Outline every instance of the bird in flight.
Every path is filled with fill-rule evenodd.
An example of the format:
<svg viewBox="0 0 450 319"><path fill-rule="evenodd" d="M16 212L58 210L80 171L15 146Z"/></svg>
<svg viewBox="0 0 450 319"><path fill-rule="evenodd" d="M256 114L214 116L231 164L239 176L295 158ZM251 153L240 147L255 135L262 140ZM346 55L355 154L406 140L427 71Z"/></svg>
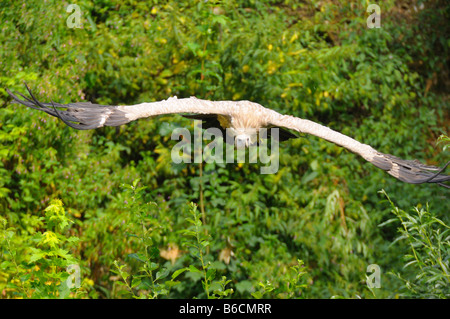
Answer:
<svg viewBox="0 0 450 319"><path fill-rule="evenodd" d="M119 126L143 118L169 114L181 114L187 118L202 120L207 125L203 128L214 127L224 130L233 137L236 147L247 147L257 142L259 137L254 134L261 128L280 128L279 140L282 141L296 137L291 131L313 135L338 145L360 156L377 167L399 180L410 184L436 183L446 188L450 188L445 182L450 181L450 176L442 173L450 163L450 161L442 168L423 164L416 160L404 160L392 155L379 152L369 145L361 143L354 139L324 126L309 120L282 114L253 102L247 101L212 101L199 99L194 97L182 98L172 97L166 100L132 105L120 105L114 106L93 104L89 102L80 102L64 104L56 103L40 103L26 85L29 97L19 93L23 100L6 88L7 93L13 98L15 103L19 103L31 108L45 112L60 119L67 125L75 129L83 130L94 129L106 126Z"/></svg>

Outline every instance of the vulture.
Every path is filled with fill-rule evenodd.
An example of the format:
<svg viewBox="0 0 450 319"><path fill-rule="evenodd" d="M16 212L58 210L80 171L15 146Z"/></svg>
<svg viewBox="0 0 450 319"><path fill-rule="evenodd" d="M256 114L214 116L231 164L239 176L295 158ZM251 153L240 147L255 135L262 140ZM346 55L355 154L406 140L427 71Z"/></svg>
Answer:
<svg viewBox="0 0 450 319"><path fill-rule="evenodd" d="M338 145L356 154L401 181L412 184L435 183L447 188L450 188L445 182L450 181L450 176L442 173L450 163L450 161L442 168L423 164L416 160L404 160L392 155L381 153L369 145L361 143L354 139L315 122L289 115L284 115L254 102L244 100L238 101L212 101L200 99L194 97L186 98L171 97L166 100L132 105L118 105L114 106L94 104L87 102L80 102L64 104L56 103L43 103L38 101L26 85L29 97L19 93L23 100L6 88L7 93L14 99L13 103L19 103L31 108L45 112L60 119L67 125L75 129L83 130L94 129L106 126L119 126L143 118L169 114L180 114L192 119L203 120L207 127L215 127L224 130L233 137L236 147L247 147L257 142L259 137L254 134L261 128L280 128L279 142L296 137L291 131L313 135Z"/></svg>

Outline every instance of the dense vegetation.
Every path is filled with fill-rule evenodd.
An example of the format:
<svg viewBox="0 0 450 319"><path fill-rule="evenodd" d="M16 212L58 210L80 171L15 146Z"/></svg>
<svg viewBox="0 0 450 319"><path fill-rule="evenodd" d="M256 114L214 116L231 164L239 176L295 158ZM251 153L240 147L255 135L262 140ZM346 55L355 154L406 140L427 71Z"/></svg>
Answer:
<svg viewBox="0 0 450 319"><path fill-rule="evenodd" d="M169 153L176 142L169 138L174 127L194 128L192 122L177 115L137 121L118 128L105 127L94 131L76 131L45 114L12 103L4 88L24 92L25 81L41 100L63 102L86 100L101 104L131 104L165 99L172 95L217 100L248 99L283 113L314 120L388 153L437 165L448 160L445 137L437 144L439 136L448 134L449 4L445 1L382 1L381 6L381 28L366 27L368 1L293 1L289 0L207 1L75 1L81 11L81 28L67 26L74 18L66 9L71 1L20 0L0 3L0 298L156 298L321 298L342 297L347 298L446 297L450 296L450 223L448 191L435 185L412 185L401 183L348 151L309 135L285 143L280 150L280 168L277 174L260 175L259 164L173 164ZM369 288L366 283L367 267L376 263L381 271L381 288ZM81 281L68 284L68 269L78 274Z"/></svg>

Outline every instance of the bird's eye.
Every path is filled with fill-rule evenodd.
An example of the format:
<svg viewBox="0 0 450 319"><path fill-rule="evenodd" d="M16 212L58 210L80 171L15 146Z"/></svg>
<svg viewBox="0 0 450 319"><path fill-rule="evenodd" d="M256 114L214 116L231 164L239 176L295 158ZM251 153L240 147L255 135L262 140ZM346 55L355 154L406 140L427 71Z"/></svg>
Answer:
<svg viewBox="0 0 450 319"><path fill-rule="evenodd" d="M238 136L240 137L236 137L235 142L237 148L244 148L248 146L248 142L249 140L247 136Z"/></svg>

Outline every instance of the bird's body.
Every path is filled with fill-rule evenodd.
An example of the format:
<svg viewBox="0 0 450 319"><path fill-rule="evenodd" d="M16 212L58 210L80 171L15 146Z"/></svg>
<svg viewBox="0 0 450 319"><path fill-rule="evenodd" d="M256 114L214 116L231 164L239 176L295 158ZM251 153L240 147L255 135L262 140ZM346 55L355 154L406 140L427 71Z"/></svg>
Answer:
<svg viewBox="0 0 450 319"><path fill-rule="evenodd" d="M202 120L207 124L205 128L214 127L224 130L233 137L237 147L246 147L257 142L259 138L257 134L258 129L276 127L280 129L280 141L295 137L289 130L314 135L345 148L384 170L394 177L402 181L415 184L426 183L437 183L445 187L450 187L443 182L450 181L450 176L441 174L447 165L443 169L433 166L426 165L414 160L403 160L392 155L379 152L370 146L315 122L288 115L284 115L251 101L213 101L198 99L194 97L180 99L173 97L162 101L120 106L99 105L88 102L82 102L65 104L53 103L42 103L38 101L27 87L30 94L30 98L20 94L25 100L22 100L8 90L7 91L16 102L45 112L60 119L69 126L76 129L93 129L105 126L119 126L143 118L169 114L190 114L185 117Z"/></svg>

